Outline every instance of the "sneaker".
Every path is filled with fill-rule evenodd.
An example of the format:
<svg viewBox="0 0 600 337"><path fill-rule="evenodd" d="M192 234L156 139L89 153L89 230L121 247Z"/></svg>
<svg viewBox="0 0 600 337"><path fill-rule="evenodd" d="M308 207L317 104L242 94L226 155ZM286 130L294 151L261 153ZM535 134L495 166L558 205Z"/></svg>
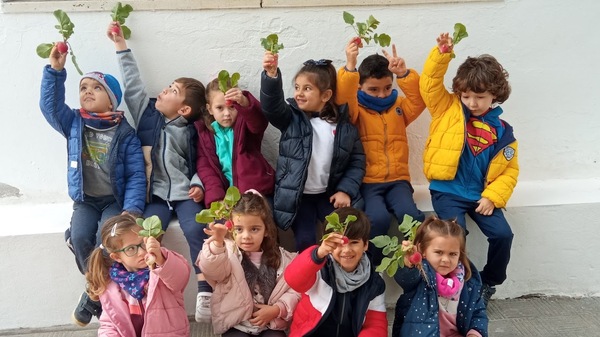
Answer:
<svg viewBox="0 0 600 337"><path fill-rule="evenodd" d="M78 304L76 308L72 314L72 319L74 323L82 327L87 326L90 322L93 316L99 318L102 311L101 305L99 301L95 301L91 300L86 292L83 292L81 296Z"/></svg>
<svg viewBox="0 0 600 337"><path fill-rule="evenodd" d="M199 292L197 295L195 318L196 322L203 323L209 323L211 320L211 310L210 305L212 293L208 292Z"/></svg>
<svg viewBox="0 0 600 337"><path fill-rule="evenodd" d="M496 292L496 288L493 286L488 285L487 283L483 283L481 291L482 293L482 297L484 301L484 303L487 309L488 303L491 298L495 293Z"/></svg>

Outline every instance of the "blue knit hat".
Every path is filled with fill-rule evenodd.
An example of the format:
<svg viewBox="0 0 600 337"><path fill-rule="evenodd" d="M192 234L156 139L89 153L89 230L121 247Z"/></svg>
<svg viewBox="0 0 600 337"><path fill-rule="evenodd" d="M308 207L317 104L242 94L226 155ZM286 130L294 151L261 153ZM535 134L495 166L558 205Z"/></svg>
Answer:
<svg viewBox="0 0 600 337"><path fill-rule="evenodd" d="M82 76L82 78L90 78L95 80L99 82L105 89L109 96L112 106L112 111L117 111L117 109L120 104L122 96L122 93L120 85L117 79L111 75L100 72L94 71L96 72L90 72Z"/></svg>

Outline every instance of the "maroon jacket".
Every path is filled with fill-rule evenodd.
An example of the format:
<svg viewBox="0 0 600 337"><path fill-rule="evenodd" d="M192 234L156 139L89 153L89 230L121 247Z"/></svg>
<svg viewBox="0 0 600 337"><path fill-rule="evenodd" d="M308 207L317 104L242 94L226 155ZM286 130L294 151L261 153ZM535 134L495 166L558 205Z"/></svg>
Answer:
<svg viewBox="0 0 600 337"><path fill-rule="evenodd" d="M234 141L232 159L233 183L242 193L249 189L254 189L265 196L273 194L275 173L273 169L264 157L261 151L262 139L268 124L267 118L263 115L259 101L247 91L242 92L248 98L250 105L247 107L243 107L234 102L238 115L233 127ZM197 172L204 186L205 192L204 203L207 208L212 202L223 200L225 196L225 192L229 186L229 182L223 173L216 151L214 133L207 128L203 120L197 120L195 124L199 136L197 150Z"/></svg>

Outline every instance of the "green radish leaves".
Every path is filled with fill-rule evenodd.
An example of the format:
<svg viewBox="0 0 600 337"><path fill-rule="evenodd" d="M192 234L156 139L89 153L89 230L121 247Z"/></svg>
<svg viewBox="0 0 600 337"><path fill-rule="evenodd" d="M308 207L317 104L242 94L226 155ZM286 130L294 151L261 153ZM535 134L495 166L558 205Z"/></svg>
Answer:
<svg viewBox="0 0 600 337"><path fill-rule="evenodd" d="M344 22L351 26L357 34L359 38L363 40L368 44L373 41L378 44L382 47L386 47L390 45L391 41L391 37L385 33L379 34L373 32L377 28L380 22L371 15L369 17L365 22L355 22L355 17L351 14L345 11L344 10L343 15Z"/></svg>
<svg viewBox="0 0 600 337"><path fill-rule="evenodd" d="M130 28L125 25L125 20L133 10L132 6L128 4L124 6L119 1L113 8L111 13L111 17L113 21L119 22L121 29L123 33L123 36L126 40L130 38L131 34Z"/></svg>
<svg viewBox="0 0 600 337"><path fill-rule="evenodd" d="M222 201L218 201L212 202L210 208L203 210L196 214L196 222L205 224L213 222L216 220L229 219L231 218L231 211L233 208L241 198L241 195L237 187L232 186L227 189L225 197Z"/></svg>
<svg viewBox="0 0 600 337"><path fill-rule="evenodd" d="M458 44L461 40L469 36L468 35L465 24L460 23L456 23L454 26L454 31L452 39L453 45L454 45ZM455 58L455 55L453 51L450 58Z"/></svg>
<svg viewBox="0 0 600 337"><path fill-rule="evenodd" d="M325 219L327 222L325 229L326 232L335 232L340 234L345 235L346 229L349 224L357 220L357 217L354 215L349 215L345 218L344 222L340 222L339 215L333 211L332 213L325 217ZM328 237L330 233L326 233L322 238L323 241Z"/></svg>
<svg viewBox="0 0 600 337"><path fill-rule="evenodd" d="M413 250L413 246L403 248L401 241L399 241L398 237L390 237L387 235L381 235L369 240L378 248L382 248L384 257L382 260L380 265L376 267L376 272L381 272L385 271L392 278L398 269L404 267L404 258L405 254L412 254ZM410 215L405 215L402 222L398 227L399 231L412 243L414 241L418 227L420 226L421 222L413 219Z"/></svg>
<svg viewBox="0 0 600 337"><path fill-rule="evenodd" d="M225 93L230 89L236 86L237 86L240 76L239 72L234 73L230 76L229 72L226 70L222 70L218 73L218 77L219 89L224 93ZM239 195L239 190L238 193Z"/></svg>
<svg viewBox="0 0 600 337"><path fill-rule="evenodd" d="M70 19L68 15L63 11L59 9L52 12L60 24L54 26L61 35L64 41L56 44L63 44L57 47L61 53L69 52L73 64L80 75L83 75L83 73L79 67L74 53L73 52L72 47L68 40L74 32L75 25ZM36 52L38 56L45 59L50 57L51 51L55 44L53 43L42 43L36 47Z"/></svg>
<svg viewBox="0 0 600 337"><path fill-rule="evenodd" d="M278 42L278 35L276 34L271 34L266 37L267 38L260 38L261 44L265 50L269 51L274 54L277 54L280 50L284 49L284 45L279 43Z"/></svg>
<svg viewBox="0 0 600 337"><path fill-rule="evenodd" d="M162 227L161 221L158 216L154 215L145 219L139 218L136 219L136 223L144 229L139 231L138 235L141 237L152 237L157 238L164 234Z"/></svg>

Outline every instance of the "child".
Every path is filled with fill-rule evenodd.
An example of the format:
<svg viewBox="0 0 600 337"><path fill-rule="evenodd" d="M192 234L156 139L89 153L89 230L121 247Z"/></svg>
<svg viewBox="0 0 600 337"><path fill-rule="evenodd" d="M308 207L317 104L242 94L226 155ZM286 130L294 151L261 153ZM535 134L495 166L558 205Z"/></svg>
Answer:
<svg viewBox="0 0 600 337"><path fill-rule="evenodd" d="M348 120L347 105L337 106L335 103L336 75L335 69L329 60L307 60L294 78L295 91L293 99L285 101L282 88L282 77L279 69L277 56L267 51L264 55L260 99L263 111L272 125L281 130L274 199L274 215L277 225L286 231L291 225L295 238L296 250L301 251L316 243L317 221L321 220L336 208L348 206L362 207L363 202L359 189L365 173L365 158L363 148L357 130Z"/></svg>
<svg viewBox="0 0 600 337"><path fill-rule="evenodd" d="M370 228L369 220L362 211L349 207L335 209L342 223L351 214L358 218L348 225L345 232L348 242L344 242L342 234L332 233L318 246L309 247L293 261L285 272L285 279L291 288L303 294L294 315L289 337L304 336L310 333L310 336L371 336L376 337L387 336L388 332L387 316L384 299L385 283L367 256Z"/></svg>
<svg viewBox="0 0 600 337"><path fill-rule="evenodd" d="M172 217L176 215L190 248L191 260L195 261L206 237L201 226L195 221L195 217L202 209L201 203L203 196L202 183L195 173L197 133L192 123L199 119L205 104L205 89L202 83L193 78L178 78L160 93L157 98L150 98L141 79L137 64L130 49L128 49L118 22L111 22L106 33L115 45L125 87L124 99L134 119L138 135L141 141L146 163L148 182L147 203L144 218L155 214L160 218L164 230L166 230ZM210 301L211 289L204 279L200 270L194 265L198 283L198 291L196 307L196 321L206 322L210 317ZM119 34L115 33L114 28L118 28Z"/></svg>
<svg viewBox="0 0 600 337"><path fill-rule="evenodd" d="M210 207L212 202L224 199L226 190L230 186L236 186L243 191L254 189L266 197L272 195L274 186L274 171L262 154L261 150L263 134L268 125L268 121L262 113L260 103L247 91L243 91L236 87L230 89L224 94L219 88L219 79L215 79L207 85L206 94L208 114L204 115L204 119L195 122L199 138L198 145L197 172L204 185L204 202L206 207ZM231 105L226 104L231 101Z"/></svg>
<svg viewBox="0 0 600 337"><path fill-rule="evenodd" d="M394 278L403 289L403 293L397 301L392 337L409 336L473 337L488 337L488 320L484 303L481 294L482 282L477 270L467 258L464 232L461 226L453 221L444 221L430 216L419 226L413 245L423 255L422 265L416 268L409 261L407 253L404 258L405 267L397 271ZM408 248L410 241L403 241L402 246Z"/></svg>
<svg viewBox="0 0 600 337"><path fill-rule="evenodd" d="M269 337L286 337L284 330L288 328L294 310L299 299L299 294L289 288L282 274L296 254L288 252L277 245L277 228L272 217L272 213L267 201L257 193L244 193L232 211L233 230L234 242L226 238L228 231L224 224L211 223L205 231L211 237L205 242L197 262L203 271L206 278L214 289L212 305L212 321L215 334L220 334L224 337L235 337L255 335Z"/></svg>
<svg viewBox="0 0 600 337"><path fill-rule="evenodd" d="M452 95L444 88L443 77L451 60L452 38L446 33L440 35L425 64L420 83L421 94L432 116L427 143L424 154L424 174L429 179L433 207L439 218L454 219L466 230L465 213L470 216L488 239L489 245L486 264L481 273L485 305L497 289L493 286L504 283L513 237L513 233L501 210L505 207L516 185L519 171L517 156L517 143L511 126L499 117L503 111L499 105L508 99L510 92L508 74L498 62L490 55L468 58L458 69L452 85Z"/></svg>
<svg viewBox="0 0 600 337"><path fill-rule="evenodd" d="M141 215L144 209L146 183L142 150L134 129L128 124L122 111L117 110L121 97L121 90L118 82L112 75L95 72L85 74L79 84L80 109L72 109L65 104L65 89L64 85L67 75L64 68L67 54L60 54L55 46L50 53L50 63L44 69L41 87L40 106L42 113L51 126L67 139L68 157L68 187L69 195L74 202L70 226L65 233L67 243L75 255L77 266L83 275L87 269L87 259L99 240L100 225L107 219L120 213L129 213L135 216ZM99 302L90 300L84 291L72 317L75 323L81 326L87 325L93 316L99 317L102 309Z"/></svg>
<svg viewBox="0 0 600 337"><path fill-rule="evenodd" d="M371 222L371 238L388 233L391 220L390 211L401 222L406 213L419 221L424 221L424 215L417 207L413 199L413 189L410 182L409 165L409 151L406 127L423 112L425 105L419 93L419 75L415 70L407 69L404 60L397 56L396 47L392 45L392 57L383 49L385 57L377 54L371 55L364 59L357 71L356 66L359 47L353 38L346 47L347 65L338 70L338 103L348 103L351 122L357 127L365 150L366 158L366 172L360 192L365 200L365 211ZM375 265L379 265L383 257L382 250L372 245L370 249ZM397 90L392 88L395 73L398 85L407 97L398 96Z"/></svg>
<svg viewBox="0 0 600 337"><path fill-rule="evenodd" d="M138 233L141 227L137 225L135 219L128 215L121 215L109 219L104 225L101 233L102 245L92 252L86 276L90 298L101 301L104 310L100 318L100 325L97 336L125 337L140 336L189 336L190 332L189 322L185 308L183 292L188 282L191 268L184 257L161 246L159 241L152 237L139 237ZM147 261L151 254L155 259L155 265L149 268Z"/></svg>

